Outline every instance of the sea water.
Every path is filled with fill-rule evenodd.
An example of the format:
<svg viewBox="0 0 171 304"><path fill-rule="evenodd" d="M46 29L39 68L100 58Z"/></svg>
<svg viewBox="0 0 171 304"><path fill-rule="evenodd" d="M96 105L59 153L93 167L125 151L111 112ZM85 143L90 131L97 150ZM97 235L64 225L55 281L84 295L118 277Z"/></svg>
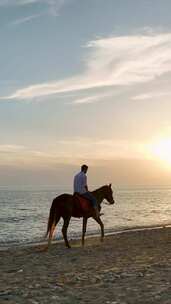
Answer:
<svg viewBox="0 0 171 304"><path fill-rule="evenodd" d="M56 187L25 187L21 188L7 187L0 187L0 247L17 245L43 241L46 230L49 213L49 211L52 201L56 196L62 193L72 193L71 189L62 187L57 189ZM163 226L171 224L171 188L162 188L158 187L150 188L141 187L137 188L120 188L115 187L114 192L114 198L116 203L113 205L108 205L102 202L102 211L104 214L102 218L105 228L105 232L109 232L127 229L135 227L140 227ZM81 236L82 224L82 219L72 218L68 230L68 236L72 238ZM95 234L99 232L99 225L92 219L88 220L87 234ZM54 235L54 239L60 239L61 237L62 220L60 220Z"/></svg>

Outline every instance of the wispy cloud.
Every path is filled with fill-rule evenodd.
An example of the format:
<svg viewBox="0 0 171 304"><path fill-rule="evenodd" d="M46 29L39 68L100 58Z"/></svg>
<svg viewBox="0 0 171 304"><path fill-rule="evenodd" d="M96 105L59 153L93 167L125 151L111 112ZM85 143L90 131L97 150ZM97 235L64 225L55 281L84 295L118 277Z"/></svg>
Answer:
<svg viewBox="0 0 171 304"><path fill-rule="evenodd" d="M153 34L112 37L90 41L87 45L88 53L83 72L73 77L56 81L33 85L20 89L5 98L7 99L29 99L61 93L97 88L113 86L129 86L148 82L156 79L166 73L171 71L171 54L170 50L171 46L171 33Z"/></svg>
<svg viewBox="0 0 171 304"><path fill-rule="evenodd" d="M47 15L47 14L55 17L59 15L59 12L63 6L65 6L70 0L0 0L0 7L13 7L17 6L19 7L31 5L41 4L42 6L40 14L37 14L37 18L38 17L41 15ZM27 16L29 17L21 18L21 23L20 20L17 20L12 23L16 24L14 23L18 24L22 23L32 20L30 19L34 19L30 17L32 16ZM23 19L23 22L22 21Z"/></svg>
<svg viewBox="0 0 171 304"><path fill-rule="evenodd" d="M55 16L58 15L59 10L67 3L71 0L0 0L0 5L1 7L18 6L25 6L30 5L39 4L39 3L48 7L49 13Z"/></svg>
<svg viewBox="0 0 171 304"><path fill-rule="evenodd" d="M58 150L58 156L71 157L73 154L75 158L83 157L81 158L96 159L105 159L126 158L144 158L148 157L146 154L146 144L142 142L132 142L125 140L119 140L117 141L113 139L100 139L91 138L93 139L87 138L70 138L72 139L58 140L56 143L56 149L54 145L53 150Z"/></svg>
<svg viewBox="0 0 171 304"><path fill-rule="evenodd" d="M87 96L75 99L72 103L72 104L79 105L93 103L101 101L105 99L113 96L114 95L113 90L112 92L97 94L92 96L91 94L91 96Z"/></svg>
<svg viewBox="0 0 171 304"><path fill-rule="evenodd" d="M0 6L21 6L33 4L43 2L42 0L1 0L0 2Z"/></svg>
<svg viewBox="0 0 171 304"><path fill-rule="evenodd" d="M171 96L171 92L158 92L154 91L156 92L149 92L144 94L140 94L133 97L132 99L135 100L143 100L152 99L156 99L158 98Z"/></svg>
<svg viewBox="0 0 171 304"><path fill-rule="evenodd" d="M28 22L32 21L32 20L42 16L42 14L37 14L29 16L22 18L20 18L16 20L11 22L9 25L12 26L18 25Z"/></svg>
<svg viewBox="0 0 171 304"><path fill-rule="evenodd" d="M60 163L71 164L79 164L85 161L93 162L98 160L133 159L150 159L151 155L149 152L149 147L146 143L135 141L130 142L129 140L117 140L113 138L103 139L99 138L73 137L60 140L54 141L50 143L45 147L38 146L34 147L10 144L6 145L0 145L0 165L5 165L14 166L32 169L30 168L47 167L53 165L53 167Z"/></svg>
<svg viewBox="0 0 171 304"><path fill-rule="evenodd" d="M10 153L8 152L15 153L21 151L22 151L26 148L25 147L21 145L17 145L10 144L6 145L0 145L0 153Z"/></svg>
<svg viewBox="0 0 171 304"><path fill-rule="evenodd" d="M82 104L93 103L99 100L99 96L86 96L88 97L78 98L80 99L75 99L73 102L73 104Z"/></svg>
<svg viewBox="0 0 171 304"><path fill-rule="evenodd" d="M49 7L49 14L51 14L53 16L58 16L59 14L60 9L66 4L67 1L68 3L68 0L47 0L47 3Z"/></svg>
<svg viewBox="0 0 171 304"><path fill-rule="evenodd" d="M30 22L31 21L40 17L49 15L55 17L59 15L59 12L63 6L69 2L71 0L0 0L0 7L14 7L33 6L37 4L39 4L42 6L36 8L36 12L38 10L39 13L30 15L26 15L24 18L23 16L17 19L10 22L9 22L8 26L15 26Z"/></svg>
<svg viewBox="0 0 171 304"><path fill-rule="evenodd" d="M144 143L133 142L131 143L125 140L121 140L117 141L113 139L87 138L73 138L67 138L69 139L58 140L55 142L49 144L48 148L42 148L40 147L36 149L20 145L9 144L5 145L0 145L0 154L8 158L13 155L14 157L31 158L42 158L52 160L54 161L58 159L67 158L75 158L92 158L96 159L105 158L112 159L117 157L121 157L128 158L137 156L139 157L143 155L144 147Z"/></svg>

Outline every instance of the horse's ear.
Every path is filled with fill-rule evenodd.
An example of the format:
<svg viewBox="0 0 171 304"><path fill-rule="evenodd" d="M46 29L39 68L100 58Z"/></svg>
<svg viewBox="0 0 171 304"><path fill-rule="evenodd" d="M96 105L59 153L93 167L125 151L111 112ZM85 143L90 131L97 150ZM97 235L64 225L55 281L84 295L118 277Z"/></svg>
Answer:
<svg viewBox="0 0 171 304"><path fill-rule="evenodd" d="M109 186L111 189L112 184L110 182Z"/></svg>

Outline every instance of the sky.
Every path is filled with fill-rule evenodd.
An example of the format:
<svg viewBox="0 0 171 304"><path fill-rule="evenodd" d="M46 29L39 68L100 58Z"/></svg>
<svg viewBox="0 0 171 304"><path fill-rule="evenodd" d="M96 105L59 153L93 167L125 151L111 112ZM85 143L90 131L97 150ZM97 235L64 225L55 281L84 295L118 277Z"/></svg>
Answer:
<svg viewBox="0 0 171 304"><path fill-rule="evenodd" d="M171 100L170 82L171 76L171 0L165 0L65 0L0 0L0 186L9 185L71 185L73 175L78 171L81 163L89 164L89 178L90 186L113 181L115 185L158 185L167 186L171 184Z"/></svg>

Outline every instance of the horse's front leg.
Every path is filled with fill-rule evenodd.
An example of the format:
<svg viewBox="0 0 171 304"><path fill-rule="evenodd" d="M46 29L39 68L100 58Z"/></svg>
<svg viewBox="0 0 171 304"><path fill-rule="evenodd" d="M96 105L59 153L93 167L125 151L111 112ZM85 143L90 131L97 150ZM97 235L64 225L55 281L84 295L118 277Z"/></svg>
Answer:
<svg viewBox="0 0 171 304"><path fill-rule="evenodd" d="M101 242L103 242L104 236L104 225L99 216L97 219L97 217L93 217L98 224L100 225L101 229Z"/></svg>
<svg viewBox="0 0 171 304"><path fill-rule="evenodd" d="M82 234L82 246L84 246L84 239L86 231L87 223L87 218L85 217L83 217L83 221Z"/></svg>
<svg viewBox="0 0 171 304"><path fill-rule="evenodd" d="M62 232L66 247L71 248L71 247L68 241L67 236L67 230L71 217L66 217L68 218L64 218L64 223L62 228Z"/></svg>

